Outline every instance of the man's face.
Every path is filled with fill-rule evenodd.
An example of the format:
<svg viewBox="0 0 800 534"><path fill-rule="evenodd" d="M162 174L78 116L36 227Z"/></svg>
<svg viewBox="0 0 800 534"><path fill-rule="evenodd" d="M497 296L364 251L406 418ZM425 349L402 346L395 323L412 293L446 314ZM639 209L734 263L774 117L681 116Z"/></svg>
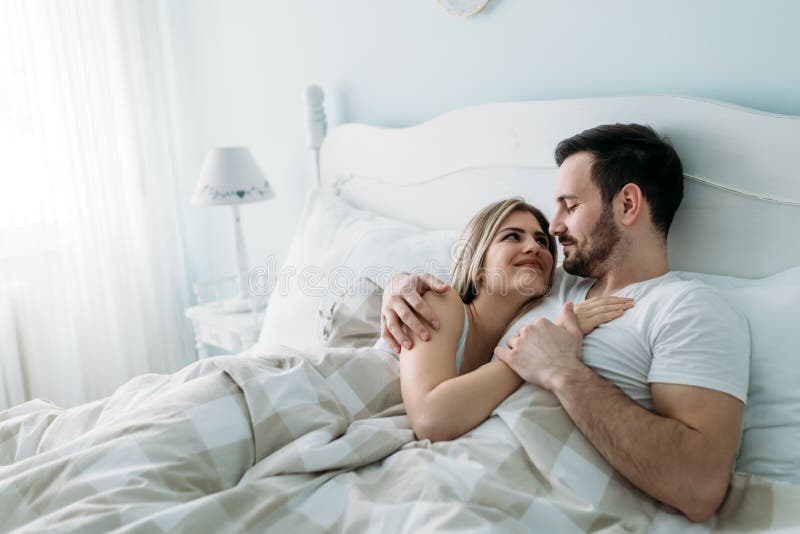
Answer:
<svg viewBox="0 0 800 534"><path fill-rule="evenodd" d="M592 157L589 153L581 152L568 157L561 165L556 185L556 194L557 208L550 226L550 233L558 237L564 253L563 267L568 273L584 277L600 277L603 265L608 258L621 238L621 233L615 223L611 206L603 206L600 190L591 180Z"/></svg>

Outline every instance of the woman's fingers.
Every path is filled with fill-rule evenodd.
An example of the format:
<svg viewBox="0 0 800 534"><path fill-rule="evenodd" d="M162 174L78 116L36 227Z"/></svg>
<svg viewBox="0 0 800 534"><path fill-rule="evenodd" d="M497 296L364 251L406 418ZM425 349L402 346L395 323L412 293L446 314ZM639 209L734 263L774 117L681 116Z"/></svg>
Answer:
<svg viewBox="0 0 800 534"><path fill-rule="evenodd" d="M585 317L594 317L595 315L602 314L619 310L623 311L629 309L633 306L633 302L629 303L620 303L606 304L590 308L583 311Z"/></svg>
<svg viewBox="0 0 800 534"><path fill-rule="evenodd" d="M634 303L634 299L625 297L611 296L607 296L603 297L594 297L574 306L576 308L580 307L582 308L591 309L602 306L616 304Z"/></svg>
<svg viewBox="0 0 800 534"><path fill-rule="evenodd" d="M573 306L576 313L593 314L598 312L602 313L611 309L626 309L632 307L634 303L633 299L621 297L596 297Z"/></svg>
<svg viewBox="0 0 800 534"><path fill-rule="evenodd" d="M611 321L623 315L626 310L631 308L634 304L633 299L622 297L611 296L613 297L596 297L574 306L574 310L578 318L581 330L585 335L601 324Z"/></svg>
<svg viewBox="0 0 800 534"><path fill-rule="evenodd" d="M586 305L593 304L605 304L609 303L622 302L632 301L635 299L628 297L624 297L612 295L608 296L594 297L588 299L580 304Z"/></svg>
<svg viewBox="0 0 800 534"><path fill-rule="evenodd" d="M615 311L610 311L596 315L591 318L591 321L593 325L593 329L595 327L613 320L623 315L624 310L613 310Z"/></svg>

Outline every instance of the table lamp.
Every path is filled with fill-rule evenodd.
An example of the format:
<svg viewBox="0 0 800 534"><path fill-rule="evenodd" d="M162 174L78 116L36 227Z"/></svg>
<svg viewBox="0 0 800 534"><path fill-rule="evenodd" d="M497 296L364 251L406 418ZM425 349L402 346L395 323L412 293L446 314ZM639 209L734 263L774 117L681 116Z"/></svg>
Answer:
<svg viewBox="0 0 800 534"><path fill-rule="evenodd" d="M236 250L237 272L237 283L239 287L239 295L223 302L222 311L234 313L251 310L250 293L248 285L248 262L245 244L241 227L239 205L273 198L275 195L248 148L239 146L213 148L208 152L191 201L192 205L206 206L231 205L233 214Z"/></svg>

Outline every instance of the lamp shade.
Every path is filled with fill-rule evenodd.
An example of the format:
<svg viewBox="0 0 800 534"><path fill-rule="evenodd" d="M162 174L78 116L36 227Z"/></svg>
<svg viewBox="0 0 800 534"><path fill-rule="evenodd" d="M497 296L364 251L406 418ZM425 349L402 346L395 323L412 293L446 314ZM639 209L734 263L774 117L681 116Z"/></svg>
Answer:
<svg viewBox="0 0 800 534"><path fill-rule="evenodd" d="M233 205L253 202L269 199L275 196L273 191L254 159L249 149L245 147L218 147L210 150L207 155L191 201L192 205Z"/></svg>

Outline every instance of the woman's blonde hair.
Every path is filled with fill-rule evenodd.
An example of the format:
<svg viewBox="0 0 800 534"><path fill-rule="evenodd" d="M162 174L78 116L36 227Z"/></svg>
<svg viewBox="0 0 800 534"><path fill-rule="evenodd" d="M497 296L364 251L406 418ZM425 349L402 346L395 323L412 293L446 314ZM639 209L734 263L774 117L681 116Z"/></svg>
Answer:
<svg viewBox="0 0 800 534"><path fill-rule="evenodd" d="M487 251L501 224L507 216L516 211L526 211L530 213L536 218L543 230L547 233L549 226L549 222L542 212L519 197L515 197L490 204L479 211L468 223L459 240L455 260L452 267L451 276L452 287L457 291L461 299L465 304L469 304L477 296L479 287L479 277L484 264ZM556 265L557 251L555 241L548 233L548 248L553 258L553 265ZM550 289L546 286L545 293Z"/></svg>

